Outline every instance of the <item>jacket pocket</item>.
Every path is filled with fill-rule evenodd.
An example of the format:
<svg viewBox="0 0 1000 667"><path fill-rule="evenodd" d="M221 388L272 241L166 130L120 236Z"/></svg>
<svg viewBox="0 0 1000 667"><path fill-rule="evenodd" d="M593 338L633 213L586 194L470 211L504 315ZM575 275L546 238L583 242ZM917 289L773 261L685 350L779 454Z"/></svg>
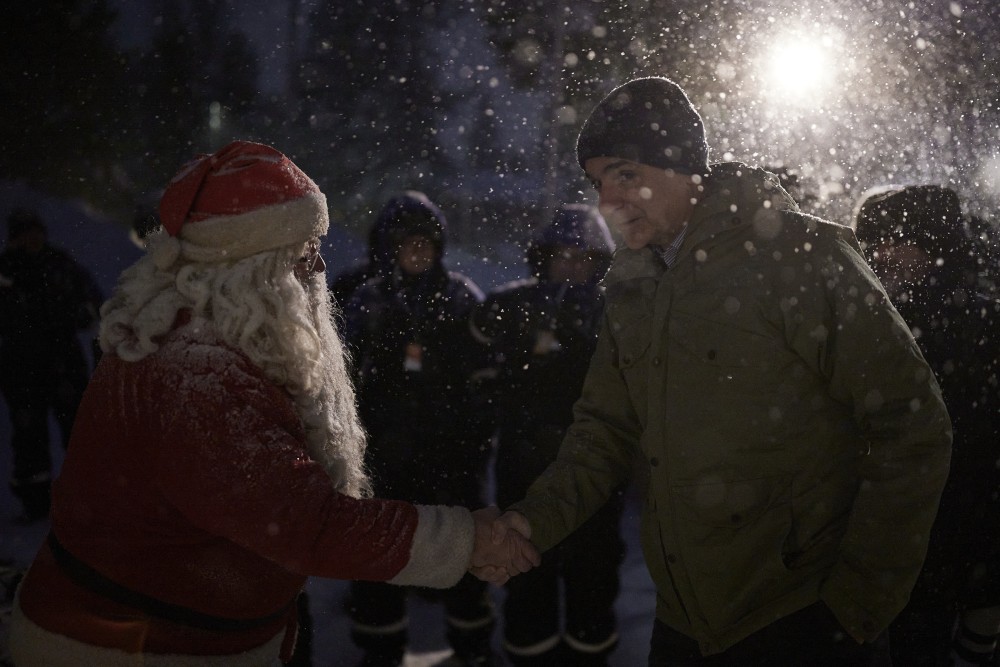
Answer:
<svg viewBox="0 0 1000 667"><path fill-rule="evenodd" d="M691 360L710 366L728 369L747 369L757 372L768 369L778 351L783 350L783 345L764 334L737 327L732 324L710 320L686 313L676 313L670 324L670 339L677 350Z"/></svg>
<svg viewBox="0 0 1000 667"><path fill-rule="evenodd" d="M650 373L651 366L649 362L651 343L651 317L644 315L626 320L611 320L613 343L613 360L625 384L631 405L644 429L648 421L648 404Z"/></svg>
<svg viewBox="0 0 1000 667"><path fill-rule="evenodd" d="M784 529L790 526L791 476L779 475L759 478L727 480L720 476L690 483L677 483L671 488L680 517L688 518L697 526L704 526L699 531L701 540L711 540L713 536L723 539L729 539L729 533L759 528L762 523L778 521ZM714 535L720 531L726 535Z"/></svg>
<svg viewBox="0 0 1000 667"><path fill-rule="evenodd" d="M623 371L634 368L641 363L651 344L651 315L644 312L636 312L632 309L620 306L608 306L608 322L613 340L615 353L614 357L618 368Z"/></svg>
<svg viewBox="0 0 1000 667"><path fill-rule="evenodd" d="M648 331L648 327L636 327L634 331L630 331L624 335L619 343L617 351L617 360L619 369L626 373L644 364L651 342L651 338Z"/></svg>
<svg viewBox="0 0 1000 667"><path fill-rule="evenodd" d="M792 477L785 475L752 479L716 479L672 486L672 493L675 510L676 529L684 564L706 620L716 629L726 628L785 593L792 582L784 562L785 553L789 550L793 526L791 499Z"/></svg>
<svg viewBox="0 0 1000 667"><path fill-rule="evenodd" d="M770 443L780 443L786 430L794 427L794 421L786 419L819 389L813 377L804 370L800 359L786 345L778 333L761 328L735 326L735 322L714 321L686 313L677 313L670 321L668 349L671 397L677 406L685 406L681 414L701 416L713 406L731 404L733 412L720 417L721 427L731 427L738 423L757 424L756 435ZM745 442L752 434L719 431L719 439Z"/></svg>

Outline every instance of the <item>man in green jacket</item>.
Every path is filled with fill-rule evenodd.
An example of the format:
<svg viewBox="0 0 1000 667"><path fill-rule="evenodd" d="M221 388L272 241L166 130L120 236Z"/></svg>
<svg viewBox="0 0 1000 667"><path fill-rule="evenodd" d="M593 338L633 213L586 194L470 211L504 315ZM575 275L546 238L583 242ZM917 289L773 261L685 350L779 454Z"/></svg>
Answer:
<svg viewBox="0 0 1000 667"><path fill-rule="evenodd" d="M658 591L649 665L889 665L885 628L905 604L922 563L949 464L952 431L937 382L904 323L863 258L851 229L801 213L772 174L736 163L709 165L703 123L682 89L665 78L633 80L610 93L586 121L577 144L578 159L598 193L600 210L625 241L604 281L607 306L598 346L559 457L498 523L497 536L510 527L528 535L542 551L551 548L584 522L636 468L645 496L641 533L645 559Z"/></svg>

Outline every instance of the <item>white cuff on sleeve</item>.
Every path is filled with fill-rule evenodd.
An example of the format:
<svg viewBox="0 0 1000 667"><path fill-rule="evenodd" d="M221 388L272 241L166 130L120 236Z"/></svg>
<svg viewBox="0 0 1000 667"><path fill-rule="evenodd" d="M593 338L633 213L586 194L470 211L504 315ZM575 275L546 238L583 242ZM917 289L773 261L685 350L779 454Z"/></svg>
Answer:
<svg viewBox="0 0 1000 667"><path fill-rule="evenodd" d="M400 572L387 583L398 585L449 588L457 583L468 569L471 559L475 535L474 523L470 510L461 507L431 506L417 505L418 521L411 548L410 559Z"/></svg>

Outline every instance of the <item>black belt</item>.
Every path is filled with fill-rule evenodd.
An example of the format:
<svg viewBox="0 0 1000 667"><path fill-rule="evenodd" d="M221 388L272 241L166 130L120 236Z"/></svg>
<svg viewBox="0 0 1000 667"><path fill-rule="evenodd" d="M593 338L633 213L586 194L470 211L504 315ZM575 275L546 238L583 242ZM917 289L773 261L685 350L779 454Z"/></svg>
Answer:
<svg viewBox="0 0 1000 667"><path fill-rule="evenodd" d="M207 614L182 606L163 601L125 587L109 579L67 551L51 531L48 536L48 545L58 565L75 583L91 591L118 603L133 607L149 615L178 624L205 630L224 632L251 630L267 626L285 618L295 604L295 598L277 612L262 617L243 619L224 618Z"/></svg>

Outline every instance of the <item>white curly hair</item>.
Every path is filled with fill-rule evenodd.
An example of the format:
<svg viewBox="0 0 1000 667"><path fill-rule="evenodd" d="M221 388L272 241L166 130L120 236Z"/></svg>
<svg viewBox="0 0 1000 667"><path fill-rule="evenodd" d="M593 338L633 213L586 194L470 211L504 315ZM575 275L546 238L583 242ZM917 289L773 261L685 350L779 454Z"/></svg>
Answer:
<svg viewBox="0 0 1000 667"><path fill-rule="evenodd" d="M223 341L246 354L270 380L285 388L292 395L305 428L309 454L324 466L339 491L355 497L371 496L371 488L364 467L365 434L358 418L355 394L347 368L343 344L334 322L334 308L323 273L312 273L304 283L292 271L306 244L297 244L263 252L231 262L192 263L177 255L175 241L161 231L150 238L146 255L122 273L113 296L101 307L100 344L104 353L113 353L125 361L137 361L158 350L157 339L170 331L182 308L211 323Z"/></svg>

